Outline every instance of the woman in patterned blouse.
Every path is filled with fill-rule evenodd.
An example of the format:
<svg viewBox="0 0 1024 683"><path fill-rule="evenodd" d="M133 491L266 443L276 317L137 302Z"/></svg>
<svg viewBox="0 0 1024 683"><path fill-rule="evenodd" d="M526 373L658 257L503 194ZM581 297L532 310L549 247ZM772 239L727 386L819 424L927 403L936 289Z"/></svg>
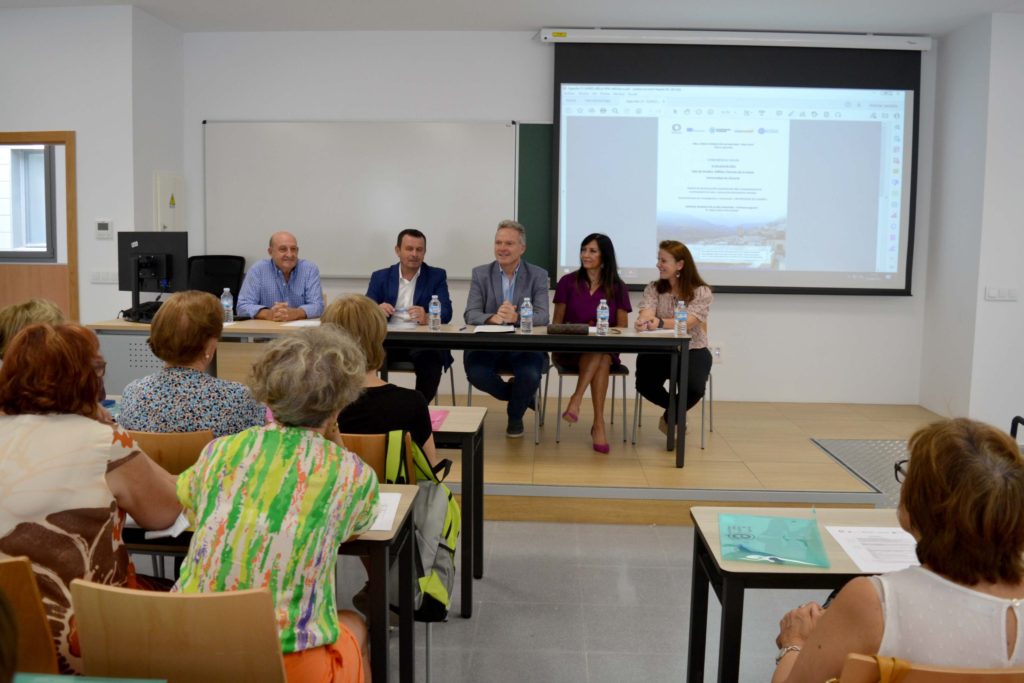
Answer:
<svg viewBox="0 0 1024 683"><path fill-rule="evenodd" d="M57 650L59 668L62 673L81 673L81 663L71 610L70 582L76 578L117 586L140 587L121 536L126 512L145 529L163 529L175 522L181 508L175 496L175 478L151 461L122 429L105 422L99 403L104 365L95 333L78 325L34 324L22 330L10 343L0 373L0 557L28 556L31 560Z"/></svg>
<svg viewBox="0 0 1024 683"><path fill-rule="evenodd" d="M699 274L694 260L688 248L680 242L666 239L659 244L657 267L660 279L650 283L644 290L635 327L641 331L674 326L674 311L677 300L684 300L687 310L687 331L690 336L686 406L687 410L697 404L704 394L713 358L708 350L707 321L713 297L711 289ZM669 395L664 386L670 375L670 358L664 354L638 354L635 386L642 396L665 410L659 422L659 430L666 432Z"/></svg>
<svg viewBox="0 0 1024 683"><path fill-rule="evenodd" d="M359 682L369 678L365 623L355 612L337 612L334 580L338 546L351 536L368 530L377 514L378 482L373 470L342 445L337 430L338 413L360 393L366 367L363 352L350 336L332 325L301 331L274 341L253 368L254 395L272 409L276 422L214 440L204 450L196 464L179 476L177 490L195 531L175 589L184 592L212 592L267 587L274 599L288 683Z"/></svg>
<svg viewBox="0 0 1024 683"><path fill-rule="evenodd" d="M206 292L186 291L171 295L160 308L153 320L148 342L154 354L167 364L163 369L156 373L132 382L124 389L119 421L126 429L156 432L188 432L209 429L217 436L231 434L265 423L266 409L253 399L248 389L242 384L219 379L208 374L207 370L216 351L223 324L223 311L216 297Z"/></svg>

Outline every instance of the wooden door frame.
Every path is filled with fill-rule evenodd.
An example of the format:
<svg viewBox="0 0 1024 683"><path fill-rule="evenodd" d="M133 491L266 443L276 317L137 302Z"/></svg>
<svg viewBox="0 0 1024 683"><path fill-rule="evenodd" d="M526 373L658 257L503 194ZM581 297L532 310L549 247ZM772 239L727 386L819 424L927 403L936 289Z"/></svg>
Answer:
<svg viewBox="0 0 1024 683"><path fill-rule="evenodd" d="M76 135L74 131L27 131L25 132L0 132L0 144L45 144L64 145L64 155L66 202L65 200L67 264L69 307L68 316L70 320L79 320L79 297L77 255L77 200L76 177Z"/></svg>

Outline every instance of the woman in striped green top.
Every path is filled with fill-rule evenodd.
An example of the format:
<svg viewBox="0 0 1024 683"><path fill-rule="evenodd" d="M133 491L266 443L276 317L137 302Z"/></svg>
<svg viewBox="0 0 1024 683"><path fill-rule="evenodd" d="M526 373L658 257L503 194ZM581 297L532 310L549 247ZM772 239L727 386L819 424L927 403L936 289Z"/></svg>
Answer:
<svg viewBox="0 0 1024 683"><path fill-rule="evenodd" d="M368 676L365 623L353 612L336 612L334 574L338 546L352 535L368 530L377 513L378 482L373 470L341 445L336 429L324 433L337 422L338 413L360 393L365 369L364 354L346 333L327 325L275 340L254 367L253 395L272 409L276 422L218 439L209 444L195 465L178 477L177 494L192 520L195 532L175 589L182 592L208 592L267 587L275 598L281 642L289 681L361 681Z"/></svg>

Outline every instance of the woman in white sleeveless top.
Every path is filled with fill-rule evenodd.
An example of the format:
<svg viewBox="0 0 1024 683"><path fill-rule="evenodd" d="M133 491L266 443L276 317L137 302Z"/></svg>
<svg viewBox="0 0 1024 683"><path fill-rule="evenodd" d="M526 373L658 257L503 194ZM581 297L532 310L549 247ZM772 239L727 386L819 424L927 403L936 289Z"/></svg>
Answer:
<svg viewBox="0 0 1024 683"><path fill-rule="evenodd" d="M839 674L848 653L889 655L925 665L962 668L1024 668L1024 626L1021 605L1024 594L1024 460L1016 441L995 428L965 418L938 422L916 432L909 441L910 459L897 464L897 480L903 480L898 514L901 526L915 537L920 566L876 577L856 578L844 587L827 610L812 602L790 612L782 619L777 644L781 649L772 683L820 682Z"/></svg>

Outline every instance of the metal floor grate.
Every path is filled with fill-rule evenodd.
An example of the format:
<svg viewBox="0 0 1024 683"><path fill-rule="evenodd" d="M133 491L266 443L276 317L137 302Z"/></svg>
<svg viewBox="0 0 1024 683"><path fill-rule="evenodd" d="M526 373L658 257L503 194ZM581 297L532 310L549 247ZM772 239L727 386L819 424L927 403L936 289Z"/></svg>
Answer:
<svg viewBox="0 0 1024 683"><path fill-rule="evenodd" d="M812 439L812 441L863 479L885 496L885 506L896 507L898 503L900 486L895 480L892 467L896 461L907 457L906 441L900 440L828 439Z"/></svg>

